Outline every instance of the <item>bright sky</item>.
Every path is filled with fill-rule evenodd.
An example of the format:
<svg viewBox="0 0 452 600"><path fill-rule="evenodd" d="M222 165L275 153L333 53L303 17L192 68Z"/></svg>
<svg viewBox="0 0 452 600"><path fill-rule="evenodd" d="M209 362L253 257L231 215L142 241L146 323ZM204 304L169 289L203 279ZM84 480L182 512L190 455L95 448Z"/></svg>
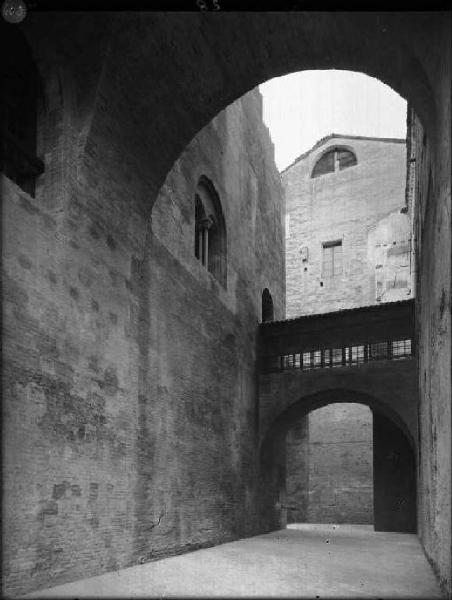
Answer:
<svg viewBox="0 0 452 600"><path fill-rule="evenodd" d="M275 156L277 167L281 171L294 161L299 155L308 150L321 138L331 133L380 137L406 138L406 116L407 104L405 100L389 87L378 80L361 73L337 70L303 71L270 80L259 86L263 99L263 118L270 131L275 147Z"/></svg>

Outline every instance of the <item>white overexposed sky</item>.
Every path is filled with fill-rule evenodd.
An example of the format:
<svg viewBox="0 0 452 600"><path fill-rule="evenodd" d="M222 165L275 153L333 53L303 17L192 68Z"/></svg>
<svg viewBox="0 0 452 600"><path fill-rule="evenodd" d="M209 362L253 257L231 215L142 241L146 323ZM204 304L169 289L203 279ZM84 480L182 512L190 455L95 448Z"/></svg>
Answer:
<svg viewBox="0 0 452 600"><path fill-rule="evenodd" d="M361 73L337 70L325 70L323 71L303 71L270 80L259 86L263 99L263 119L269 129L275 148L275 158L278 169L283 170L301 154L308 150L321 138L332 133L378 137L406 138L406 118L407 102L391 88L378 80Z"/></svg>

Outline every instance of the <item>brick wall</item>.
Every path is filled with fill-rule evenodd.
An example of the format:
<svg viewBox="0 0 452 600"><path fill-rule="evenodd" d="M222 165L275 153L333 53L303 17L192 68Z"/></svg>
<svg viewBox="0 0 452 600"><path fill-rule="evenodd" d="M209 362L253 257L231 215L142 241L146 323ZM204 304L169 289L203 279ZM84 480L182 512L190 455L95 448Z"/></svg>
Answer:
<svg viewBox="0 0 452 600"><path fill-rule="evenodd" d="M307 458L309 443L307 432L308 422L302 420L310 413L326 406L339 410L343 404L364 402L373 411L387 416L399 428L400 438L406 438L416 454L418 432L417 417L418 385L416 375L416 358L401 361L387 360L372 361L357 367L346 367L328 368L305 371L296 368L259 374L261 452L266 480L261 492L262 502L267 508L266 520L275 528L284 524L284 514L277 513L278 503L288 508L288 518L307 518L306 496L310 495L310 488L306 484L307 474L311 467ZM367 486L365 473L370 471L367 481L371 481L372 458L367 455L365 463L359 465L358 479L363 490ZM333 441L339 426L330 427L329 419L322 421L322 428L328 431ZM362 458L349 449L345 457L345 465ZM338 464L336 479L339 483L342 476L350 478L350 473ZM329 460L326 456L322 463L317 464L319 469L329 469ZM372 505L371 499L368 494L366 511L370 513ZM328 454L333 453L335 442L325 447ZM286 486L286 473L289 469L293 474ZM341 514L339 508L337 516L347 522L347 515ZM367 419L365 427L370 427L372 421ZM292 453L293 459L287 460L287 453ZM347 417L347 426L352 417L350 413ZM290 507L295 509L295 515L291 515ZM289 432L295 427L295 434Z"/></svg>
<svg viewBox="0 0 452 600"><path fill-rule="evenodd" d="M305 314L318 313L407 299L413 296L413 280L414 268L412 250L411 202L407 208L406 188L406 149L404 140L379 140L334 135L323 139L282 173L286 204L286 266L287 314L289 318ZM309 438L309 470L308 504L304 520L322 522L326 521L366 523L372 522L373 506L372 483L372 416L370 411L358 406L333 405L305 417ZM343 146L356 153L357 165L312 179L312 170L323 153L336 146ZM322 243L341 239L342 267L340 274L329 277L322 272ZM296 475L295 456L302 452L291 439L288 450L288 463L290 467L290 489L300 488L301 483L295 484ZM329 436L327 443L322 443L314 437L320 418ZM346 434L352 439L359 438L361 442L354 444L344 443L338 424L347 425ZM296 497L288 494L288 503L297 502Z"/></svg>
<svg viewBox="0 0 452 600"><path fill-rule="evenodd" d="M334 136L321 141L282 173L286 204L286 261L287 317L374 304L380 302L412 298L411 226L409 214L399 212L405 206L406 150L404 139L390 141ZM333 146L346 146L356 154L358 164L337 172L311 178L312 169L321 155ZM342 240L342 273L332 277L325 277L322 272L322 243L337 240Z"/></svg>
<svg viewBox="0 0 452 600"><path fill-rule="evenodd" d="M451 171L450 137L440 135L437 141L429 137L419 118L413 115L415 166L415 230L418 243L416 247L416 260L418 276L416 283L417 342L419 350L419 383L421 398L419 413L418 500L418 531L426 553L437 575L446 597L452 595L451 532L451 435L449 426L451 422L451 267L448 259L451 255ZM445 101L441 105L441 116L444 131L451 131L450 82L443 73L438 82L443 90ZM434 161L435 151L441 166L435 172ZM450 69L450 51L447 58Z"/></svg>
<svg viewBox="0 0 452 600"><path fill-rule="evenodd" d="M284 316L284 271L281 188L267 129L261 123L261 95L255 90L228 108L194 138L170 172L151 213L146 209L147 187L140 140L128 138L127 119L116 95L103 100L103 109L85 149L72 141L77 104L58 96L58 85L49 85L57 97L40 119L41 154L46 156L46 170L38 182L36 199L2 176L4 239L3 315L4 478L4 589L7 594L23 593L253 533L258 526L254 505L256 500L255 448L256 420L255 348L263 288L271 290L277 319ZM200 174L207 175L217 188L225 216L228 239L228 286L224 290L193 255L194 217L194 191ZM68 152L73 152L73 162L68 165Z"/></svg>
<svg viewBox="0 0 452 600"><path fill-rule="evenodd" d="M297 422L296 426L289 430L286 437L286 486L287 520L288 523L308 522L309 496L310 439L309 424L309 418L303 418Z"/></svg>
<svg viewBox="0 0 452 600"><path fill-rule="evenodd" d="M421 538L447 592L451 592L450 536L450 243L450 135L450 92L451 54L450 15L443 13L330 13L278 12L270 16L266 13L226 13L221 20L212 12L174 13L43 13L31 10L20 27L27 30L39 58L54 75L54 89L64 92L64 119L60 120L58 107L47 105L52 114L44 142L58 145L44 150L49 191L39 196L40 203L17 213L18 225L4 219L3 257L5 262L5 237L24 239L34 268L27 273L34 280L36 264L61 263L57 273L50 268L49 281L58 283L46 293L46 309L69 294L63 275L74 285L78 272L62 262L75 253L100 262L107 277L95 278L90 285L95 307L121 305L108 281L110 267L120 264L125 279L130 283L131 257L141 258L148 214L145 209L151 205L174 161L197 132L224 107L266 79L309 67L353 69L381 79L412 103L426 134L427 162L416 171L425 188L420 191L417 298L419 335L420 417L425 430L421 436ZM7 419L4 431L12 431L12 450L8 458L16 468L20 485L11 497L27 527L8 519L13 542L19 538L22 545L10 555L14 580L28 584L34 558L23 549L36 543L28 534L33 522L31 476L23 477L25 452L16 453L15 429ZM2 351L5 363L9 355L22 373L30 364L38 375L42 369L36 362L42 350L35 347L37 327L33 320L24 318L21 329L15 316L8 328L7 348ZM28 296L19 266L8 258L3 295L24 308L31 297L41 299L32 285ZM61 311L56 320L52 314L42 335L56 339L51 329L59 327L59 344L79 337L66 330L79 311L74 304L74 310ZM136 401L138 387L145 398L144 368L132 370L124 403L128 412ZM131 338L127 350L139 358L145 349L146 314L141 311L138 329L141 350ZM81 556L81 575L86 576L92 558L95 572L105 569L95 547L90 557ZM80 362L70 359L55 366L70 377L79 373ZM50 224L39 239L46 240L43 254L37 253L38 218ZM101 332L100 317L75 323L90 332ZM50 443L41 450L29 444L29 456L52 456ZM133 266L135 291L143 280L137 261ZM18 403L11 402L13 422L23 422ZM87 234L94 222L93 236L99 236L92 257L87 250L93 241ZM31 400L20 392L19 399L27 407ZM107 239L111 250L116 242L115 254L105 252ZM433 193L426 194L430 171ZM120 312L129 320L129 304ZM29 230L20 220L33 219ZM52 480L44 495L52 496ZM28 346L20 342L19 336L32 343Z"/></svg>
<svg viewBox="0 0 452 600"><path fill-rule="evenodd" d="M300 444L293 444L294 431L289 431L287 438L287 501L289 508L293 502L297 506L290 511L287 519L293 522L330 523L373 523L372 422L372 414L368 407L355 404L342 403L327 406L316 410L309 414L298 427L302 429L308 428L308 439L300 456ZM300 481L304 471L307 471L306 486L301 486Z"/></svg>

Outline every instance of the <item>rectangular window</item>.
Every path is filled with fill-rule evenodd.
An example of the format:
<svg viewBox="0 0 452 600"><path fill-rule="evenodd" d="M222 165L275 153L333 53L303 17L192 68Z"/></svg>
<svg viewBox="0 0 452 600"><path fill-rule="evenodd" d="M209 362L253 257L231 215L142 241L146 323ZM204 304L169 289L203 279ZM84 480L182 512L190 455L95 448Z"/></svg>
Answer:
<svg viewBox="0 0 452 600"><path fill-rule="evenodd" d="M285 355L281 357L281 367L282 369L286 369L291 367L291 355Z"/></svg>
<svg viewBox="0 0 452 600"><path fill-rule="evenodd" d="M358 364L364 362L364 347L365 346L361 345L359 346L355 346L351 347L350 356L350 360L351 364Z"/></svg>
<svg viewBox="0 0 452 600"><path fill-rule="evenodd" d="M283 369L294 368L300 368L300 355L301 354L297 353L295 354L285 355L281 357L281 368Z"/></svg>
<svg viewBox="0 0 452 600"><path fill-rule="evenodd" d="M395 358L400 357L411 356L412 352L411 347L411 339L404 340L392 341L392 356Z"/></svg>
<svg viewBox="0 0 452 600"><path fill-rule="evenodd" d="M325 349L324 352L324 366L326 367L330 367L331 365L331 350L329 349Z"/></svg>
<svg viewBox="0 0 452 600"><path fill-rule="evenodd" d="M333 367L342 366L343 358L343 353L342 348L335 348L331 350L332 354L332 365Z"/></svg>
<svg viewBox="0 0 452 600"><path fill-rule="evenodd" d="M303 368L304 370L308 370L312 368L312 359L311 352L307 352L303 353Z"/></svg>
<svg viewBox="0 0 452 600"><path fill-rule="evenodd" d="M321 368L322 364L322 352L321 350L317 350L311 353L312 358L311 360L311 364L314 369Z"/></svg>
<svg viewBox="0 0 452 600"><path fill-rule="evenodd" d="M342 273L342 240L335 240L337 241L325 242L322 245L322 277L332 277Z"/></svg>

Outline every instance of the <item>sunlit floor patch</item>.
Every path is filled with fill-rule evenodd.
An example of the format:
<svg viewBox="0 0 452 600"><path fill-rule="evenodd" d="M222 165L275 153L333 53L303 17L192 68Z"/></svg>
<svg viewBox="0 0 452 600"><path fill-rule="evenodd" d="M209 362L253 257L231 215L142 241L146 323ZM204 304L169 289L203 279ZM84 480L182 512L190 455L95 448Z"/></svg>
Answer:
<svg viewBox="0 0 452 600"><path fill-rule="evenodd" d="M374 532L372 526L363 525L307 524L293 524L286 529L176 556L56 587L24 597L68 598L101 597L210 597L214 596L227 597L391 598L441 598L439 588L416 535L408 534Z"/></svg>

